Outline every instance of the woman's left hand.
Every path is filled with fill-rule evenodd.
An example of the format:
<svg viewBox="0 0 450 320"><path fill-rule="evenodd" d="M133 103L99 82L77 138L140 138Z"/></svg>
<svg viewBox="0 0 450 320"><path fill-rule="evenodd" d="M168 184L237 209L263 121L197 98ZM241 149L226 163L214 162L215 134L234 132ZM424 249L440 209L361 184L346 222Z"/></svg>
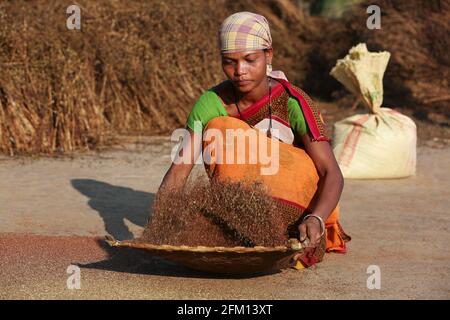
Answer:
<svg viewBox="0 0 450 320"><path fill-rule="evenodd" d="M308 218L300 224L298 228L300 233L300 241L303 247L304 246L315 248L320 242L321 235L322 231L321 228L321 224L319 220L314 218Z"/></svg>
<svg viewBox="0 0 450 320"><path fill-rule="evenodd" d="M319 244L322 232L321 228L321 224L319 220L315 218L308 218L300 224L298 228L300 233L300 241L302 248L304 248L303 252L296 255L293 257L296 262L301 256L305 256L314 255L315 249Z"/></svg>

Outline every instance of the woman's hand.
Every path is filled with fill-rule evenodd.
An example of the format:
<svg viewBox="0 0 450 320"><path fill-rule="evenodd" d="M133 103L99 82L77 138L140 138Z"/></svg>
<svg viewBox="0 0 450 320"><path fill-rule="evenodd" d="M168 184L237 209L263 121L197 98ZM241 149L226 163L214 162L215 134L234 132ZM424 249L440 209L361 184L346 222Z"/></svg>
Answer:
<svg viewBox="0 0 450 320"><path fill-rule="evenodd" d="M315 248L320 242L321 235L323 231L320 220L313 217L309 217L301 223L298 228L300 233L300 241L303 246Z"/></svg>
<svg viewBox="0 0 450 320"><path fill-rule="evenodd" d="M323 234L323 230L324 226L321 219L317 218L317 216L307 216L298 227L300 234L300 242L303 249L304 249L302 253L297 254L292 258L296 261L300 260L304 267L305 265L311 265L317 263L317 258L315 255L316 248L320 244L321 238Z"/></svg>
<svg viewBox="0 0 450 320"><path fill-rule="evenodd" d="M202 138L201 134L195 133L189 128L186 133L180 146L170 167L166 173L163 179L158 191L165 189L182 190L188 178L197 158L201 155L201 144ZM195 142L196 139L201 142L197 144ZM189 161L184 161L184 156Z"/></svg>

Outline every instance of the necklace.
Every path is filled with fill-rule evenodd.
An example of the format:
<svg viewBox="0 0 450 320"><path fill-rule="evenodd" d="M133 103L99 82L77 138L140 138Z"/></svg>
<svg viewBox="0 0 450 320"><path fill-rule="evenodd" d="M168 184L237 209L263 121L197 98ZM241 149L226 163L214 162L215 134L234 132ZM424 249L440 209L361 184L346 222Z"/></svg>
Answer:
<svg viewBox="0 0 450 320"><path fill-rule="evenodd" d="M267 132L267 135L269 138L273 135L271 134L272 128L272 115L271 96L271 91L272 87L271 82L271 77L268 77L268 81L269 101L269 128ZM236 91L236 90L233 86L233 90L235 99L235 104L241 119L246 122L247 122L245 118L243 116L238 105L238 101Z"/></svg>

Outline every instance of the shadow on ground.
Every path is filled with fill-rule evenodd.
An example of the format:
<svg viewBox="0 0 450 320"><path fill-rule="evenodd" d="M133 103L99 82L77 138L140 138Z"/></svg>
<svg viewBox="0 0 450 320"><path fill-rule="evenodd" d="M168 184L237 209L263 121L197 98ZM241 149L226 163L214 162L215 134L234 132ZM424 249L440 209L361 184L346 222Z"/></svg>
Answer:
<svg viewBox="0 0 450 320"><path fill-rule="evenodd" d="M125 219L139 226L144 227L152 213L151 208L156 194L131 189L127 187L117 186L104 182L91 179L71 179L72 186L82 194L89 198L88 205L93 209L97 211L104 221L106 232L119 240L131 239L135 237L125 224Z"/></svg>

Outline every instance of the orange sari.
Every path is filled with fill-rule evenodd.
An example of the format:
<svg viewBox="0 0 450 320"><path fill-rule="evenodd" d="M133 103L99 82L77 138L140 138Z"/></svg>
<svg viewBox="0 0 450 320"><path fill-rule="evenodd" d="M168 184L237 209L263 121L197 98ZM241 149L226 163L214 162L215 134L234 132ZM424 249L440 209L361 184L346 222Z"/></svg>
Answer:
<svg viewBox="0 0 450 320"><path fill-rule="evenodd" d="M268 188L268 192L277 202L284 218L284 223L287 229L295 230L304 215L311 213L314 207L318 189L319 176L312 160L301 146L297 146L278 141L278 147L274 148L274 140L252 126L267 116L267 97L263 97L257 104L246 109L241 113L245 118L252 120L245 122L235 117L217 117L210 120L205 128L205 134L210 129L215 129L223 138L224 143L219 143L215 136L205 140L204 134L203 151L210 160L205 164L206 172L210 178L226 181L247 181L251 183L258 180L263 182ZM286 107L280 100L286 93L296 98L301 108L313 140L320 141L328 141L324 129L324 125L319 111L305 93L298 88L291 86L287 81L281 82L284 90L275 91L272 102L275 107L275 112L282 116L283 110L276 110ZM349 236L345 234L339 223L339 204L330 214L326 222L325 238L327 252L346 252L346 241L350 240ZM269 167L267 161L262 159L262 148L266 148L266 154L277 157L277 169L275 174L262 174L264 168L267 172ZM250 138L244 139L245 142L236 135L227 137L227 129L239 129L257 137L258 143L252 143ZM245 159L244 163L227 163L223 160L228 157ZM304 266L309 266L319 261L323 258L319 256L303 262ZM256 163L252 163L251 159L257 159Z"/></svg>

